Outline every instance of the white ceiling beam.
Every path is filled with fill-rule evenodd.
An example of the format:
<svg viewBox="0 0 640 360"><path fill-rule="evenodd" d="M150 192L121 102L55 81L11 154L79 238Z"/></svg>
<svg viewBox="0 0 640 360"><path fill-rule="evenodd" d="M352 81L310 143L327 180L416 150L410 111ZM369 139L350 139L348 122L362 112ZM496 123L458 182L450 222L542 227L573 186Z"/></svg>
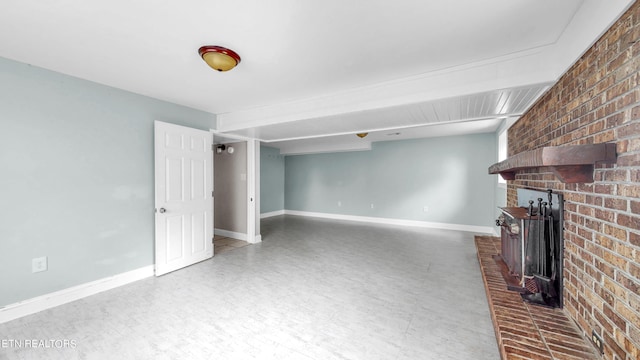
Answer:
<svg viewBox="0 0 640 360"><path fill-rule="evenodd" d="M218 114L217 129L221 131L228 131L327 116L413 104L419 102L448 98L476 93L555 81L557 77L545 63L541 48L523 53L514 54L497 60L481 62L402 79L350 90L325 96L229 113Z"/></svg>
<svg viewBox="0 0 640 360"><path fill-rule="evenodd" d="M313 118L317 118L404 105L483 92L544 83L554 83L597 39L633 2L632 0L613 0L604 2L597 0L584 0L574 18L555 43L487 60L440 70L419 75L336 93L329 95L228 113L218 114L217 127L220 131L231 131Z"/></svg>

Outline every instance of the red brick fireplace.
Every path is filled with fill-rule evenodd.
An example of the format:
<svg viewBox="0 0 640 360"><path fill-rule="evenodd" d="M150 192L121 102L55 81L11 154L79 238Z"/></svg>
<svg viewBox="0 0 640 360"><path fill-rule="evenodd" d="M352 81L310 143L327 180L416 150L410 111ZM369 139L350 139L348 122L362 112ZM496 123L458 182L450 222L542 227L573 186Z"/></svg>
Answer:
<svg viewBox="0 0 640 360"><path fill-rule="evenodd" d="M604 340L604 359L640 360L640 5L637 1L559 80L508 132L509 157L543 147L556 146L615 143L617 155L616 163L596 164L593 173L593 182L561 182L551 168L544 166L518 170L507 186L507 206L517 206L516 190L520 188L539 190L551 189L564 196L564 236L565 240L563 282L564 311L589 339L593 330Z"/></svg>

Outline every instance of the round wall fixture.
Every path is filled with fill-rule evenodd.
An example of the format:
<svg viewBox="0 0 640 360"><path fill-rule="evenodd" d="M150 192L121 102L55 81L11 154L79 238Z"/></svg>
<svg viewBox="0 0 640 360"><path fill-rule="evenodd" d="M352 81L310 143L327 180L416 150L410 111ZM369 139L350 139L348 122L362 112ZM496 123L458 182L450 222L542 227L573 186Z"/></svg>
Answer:
<svg viewBox="0 0 640 360"><path fill-rule="evenodd" d="M229 146L222 144L223 145L218 145L216 148L216 153L219 154L223 153L225 151L230 154L233 154L235 150L233 146Z"/></svg>
<svg viewBox="0 0 640 360"><path fill-rule="evenodd" d="M221 72L230 70L234 68L241 60L240 56L232 50L219 46L202 46L198 51L203 60L212 68L216 70Z"/></svg>

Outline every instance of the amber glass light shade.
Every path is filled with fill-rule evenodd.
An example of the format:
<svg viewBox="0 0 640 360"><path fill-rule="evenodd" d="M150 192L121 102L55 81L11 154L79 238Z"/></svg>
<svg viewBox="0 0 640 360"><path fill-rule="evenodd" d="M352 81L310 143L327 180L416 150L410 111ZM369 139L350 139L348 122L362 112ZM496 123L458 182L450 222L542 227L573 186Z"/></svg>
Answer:
<svg viewBox="0 0 640 360"><path fill-rule="evenodd" d="M363 138L367 136L369 134L367 133L357 133L356 135L361 138Z"/></svg>
<svg viewBox="0 0 640 360"><path fill-rule="evenodd" d="M203 60L212 68L216 70L221 72L230 70L234 68L241 60L240 56L232 50L219 46L202 46L198 51Z"/></svg>

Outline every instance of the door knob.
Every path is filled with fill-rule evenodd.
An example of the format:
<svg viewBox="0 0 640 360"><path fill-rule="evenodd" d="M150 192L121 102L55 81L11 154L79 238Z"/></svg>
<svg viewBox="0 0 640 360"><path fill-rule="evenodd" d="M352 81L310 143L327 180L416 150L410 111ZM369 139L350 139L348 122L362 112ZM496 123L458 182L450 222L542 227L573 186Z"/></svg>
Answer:
<svg viewBox="0 0 640 360"><path fill-rule="evenodd" d="M164 208L160 208L159 211L161 213L165 213L166 211L166 209Z"/></svg>

